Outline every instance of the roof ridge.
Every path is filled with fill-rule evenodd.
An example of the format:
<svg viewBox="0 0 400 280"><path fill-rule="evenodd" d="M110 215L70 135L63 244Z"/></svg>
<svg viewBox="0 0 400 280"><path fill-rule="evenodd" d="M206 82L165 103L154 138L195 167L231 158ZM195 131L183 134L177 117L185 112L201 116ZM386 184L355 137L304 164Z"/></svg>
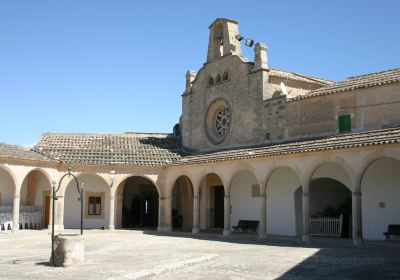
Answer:
<svg viewBox="0 0 400 280"><path fill-rule="evenodd" d="M389 72L391 72L395 71L400 70L400 68L394 68L392 69L391 69L380 71L370 73L362 74L360 75L347 77L345 80L339 81L337 82L341 82L351 80L353 79L366 77L374 75L381 74Z"/></svg>

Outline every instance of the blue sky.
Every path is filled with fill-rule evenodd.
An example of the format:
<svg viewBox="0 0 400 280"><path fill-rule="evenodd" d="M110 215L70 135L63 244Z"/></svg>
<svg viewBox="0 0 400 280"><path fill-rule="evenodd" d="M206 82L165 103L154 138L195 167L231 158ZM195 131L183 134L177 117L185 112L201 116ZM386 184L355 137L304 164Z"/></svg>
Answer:
<svg viewBox="0 0 400 280"><path fill-rule="evenodd" d="M161 1L40 1L0 0L0 142L19 145L33 145L44 132L119 133L130 131L151 132L171 132L181 113L181 96L185 86L185 74L188 69L197 71L205 61L208 42L208 26L218 17L226 17L238 20L242 34L257 41L266 43L269 47L269 63L271 67L336 80L340 80L350 76L400 67L400 1L392 0L370 1L366 0L300 1ZM243 47L246 55L252 60L254 52L250 49Z"/></svg>

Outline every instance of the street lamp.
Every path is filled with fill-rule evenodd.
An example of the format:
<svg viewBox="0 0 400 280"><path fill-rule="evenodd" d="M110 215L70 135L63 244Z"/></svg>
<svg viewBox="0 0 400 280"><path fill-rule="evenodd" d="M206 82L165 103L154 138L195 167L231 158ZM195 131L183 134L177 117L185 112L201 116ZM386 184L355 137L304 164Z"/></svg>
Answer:
<svg viewBox="0 0 400 280"><path fill-rule="evenodd" d="M56 187L56 183L54 180L52 183L52 240L51 257L52 265L55 266L54 255L54 244L55 238L54 234L55 220L55 201L59 199L56 196L56 194L59 190L61 186L61 183L66 176L70 177L71 176L72 176L76 184L76 186L77 190L80 195L81 209L81 235L83 235L83 182L81 188L79 188L79 185L77 177L73 174L71 172L71 168L68 168L68 169L67 173L62 176L58 184L57 190Z"/></svg>

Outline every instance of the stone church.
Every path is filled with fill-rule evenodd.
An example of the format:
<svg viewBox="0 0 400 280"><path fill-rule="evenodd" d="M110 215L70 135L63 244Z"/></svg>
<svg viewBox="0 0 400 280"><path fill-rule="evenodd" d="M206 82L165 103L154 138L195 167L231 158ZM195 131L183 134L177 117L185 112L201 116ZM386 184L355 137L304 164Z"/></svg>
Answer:
<svg viewBox="0 0 400 280"><path fill-rule="evenodd" d="M57 231L80 228L80 204L78 190L83 190L83 227L88 229L153 228L159 231L215 232L225 235L246 233L246 223L252 220L251 233L257 233L260 238L278 236L294 236L306 241L315 236L329 236L333 238L351 238L356 244L364 240L382 240L389 224L400 224L400 68L353 77L337 82L268 67L268 47L262 43L255 43L252 61L243 56L241 49L245 45L253 47L253 42L240 35L237 21L218 17L209 27L210 32L206 63L196 72L186 72L186 88L182 95L182 115L172 133L74 134L46 133L32 149L0 143L0 231L14 232L19 230L47 228L53 217ZM59 188L52 214L51 188ZM68 167L77 179L68 174Z"/></svg>

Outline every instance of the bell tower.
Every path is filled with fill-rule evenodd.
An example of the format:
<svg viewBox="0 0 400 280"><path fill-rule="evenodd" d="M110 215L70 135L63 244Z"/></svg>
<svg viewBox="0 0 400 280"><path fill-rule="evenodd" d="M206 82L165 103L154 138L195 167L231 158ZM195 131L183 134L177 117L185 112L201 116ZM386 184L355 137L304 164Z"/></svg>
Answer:
<svg viewBox="0 0 400 280"><path fill-rule="evenodd" d="M213 61L223 56L232 55L242 55L240 42L234 37L239 34L238 22L230 19L218 18L209 26L210 31L208 51L207 62Z"/></svg>

